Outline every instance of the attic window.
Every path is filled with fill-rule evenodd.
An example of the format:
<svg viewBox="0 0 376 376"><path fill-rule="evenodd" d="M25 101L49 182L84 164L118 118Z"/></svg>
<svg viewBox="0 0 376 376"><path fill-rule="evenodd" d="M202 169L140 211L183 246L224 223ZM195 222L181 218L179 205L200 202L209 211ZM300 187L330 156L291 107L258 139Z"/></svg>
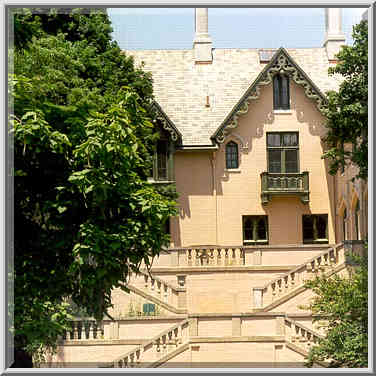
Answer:
<svg viewBox="0 0 376 376"><path fill-rule="evenodd" d="M273 78L273 96L274 110L286 110L290 109L290 104L289 81L289 76L282 74L276 74Z"/></svg>

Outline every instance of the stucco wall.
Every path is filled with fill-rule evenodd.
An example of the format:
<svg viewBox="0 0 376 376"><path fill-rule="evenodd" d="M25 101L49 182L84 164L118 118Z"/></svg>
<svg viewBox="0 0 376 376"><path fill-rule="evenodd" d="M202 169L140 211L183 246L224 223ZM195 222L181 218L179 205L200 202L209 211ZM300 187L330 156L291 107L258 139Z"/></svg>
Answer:
<svg viewBox="0 0 376 376"><path fill-rule="evenodd" d="M262 87L259 99L250 101L248 113L240 117L238 127L232 130L214 156L212 151L202 152L176 152L175 157L175 172L177 188L179 193L180 215L178 220L173 221L173 246L208 245L216 244L225 245L239 245L243 243L242 222L242 215L268 215L269 225L269 244L302 244L302 214L328 214L328 227L329 243L334 242L334 220L333 216L334 206L333 177L328 174L326 162L320 158L324 150L320 137L325 134L324 119L316 107L315 103L306 97L302 88L291 81L291 111L281 114L273 113L273 104L272 85ZM310 200L308 205L303 204L297 196L285 197L275 197L264 207L261 202L261 181L260 174L267 169L266 133L284 131L299 132L299 158L300 172L309 170L310 190ZM231 139L239 144L239 171L225 171L225 144ZM211 160L215 158L213 171ZM242 151L242 146L247 146L246 150ZM216 179L213 185L213 173Z"/></svg>

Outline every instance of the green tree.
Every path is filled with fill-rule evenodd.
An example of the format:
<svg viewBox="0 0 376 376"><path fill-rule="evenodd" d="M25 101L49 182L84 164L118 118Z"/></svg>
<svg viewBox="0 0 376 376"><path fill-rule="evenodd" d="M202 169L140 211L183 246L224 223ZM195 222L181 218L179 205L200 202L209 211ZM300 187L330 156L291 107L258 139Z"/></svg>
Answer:
<svg viewBox="0 0 376 376"><path fill-rule="evenodd" d="M132 271L137 271L142 261L147 265L170 240L163 226L170 216L176 214L175 202L153 188L146 180L152 166L152 153L158 135L152 121L152 81L150 75L135 67L132 59L122 54L116 43L111 40L111 27L107 14L99 9L87 14L81 10L72 10L67 14L60 14L54 10L47 13L25 10L14 13L15 45L11 52L14 62L14 74L10 76L9 89L14 101L14 114L11 121L11 133L14 143L14 237L15 265L14 277L15 295L14 314L15 346L39 360L46 349L54 350L58 338L67 328L72 317L68 299L100 321L111 305L111 290L124 282Z"/></svg>
<svg viewBox="0 0 376 376"><path fill-rule="evenodd" d="M310 307L315 318L326 330L326 335L325 339L320 340L318 345L311 348L306 365L310 367L317 361L327 361L330 367L344 367L351 368L368 367L368 284L367 257L355 258L357 265L351 267L349 277L347 278L336 275L330 278L320 277L306 283L306 287L311 288L316 295Z"/></svg>
<svg viewBox="0 0 376 376"><path fill-rule="evenodd" d="M367 21L362 21L353 28L353 36L354 42L353 46L343 46L341 50L337 55L339 61L335 67L329 68L329 74L333 75L338 74L343 76L344 80L340 85L338 92L332 91L327 93L328 101L327 105L323 112L328 119L326 125L328 129L326 139L328 146L328 151L322 156L330 161L330 173L335 174L340 168L344 168L350 161L359 167L358 178L367 179L368 169L368 53L368 25ZM347 144L353 147L348 149Z"/></svg>

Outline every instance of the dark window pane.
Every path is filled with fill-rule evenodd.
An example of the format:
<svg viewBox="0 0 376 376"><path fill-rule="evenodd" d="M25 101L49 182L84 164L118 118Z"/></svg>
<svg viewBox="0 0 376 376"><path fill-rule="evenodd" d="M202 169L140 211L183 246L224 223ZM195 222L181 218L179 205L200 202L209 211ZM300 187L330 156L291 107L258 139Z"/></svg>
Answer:
<svg viewBox="0 0 376 376"><path fill-rule="evenodd" d="M281 171L281 150L269 150L269 169L268 167L269 172L274 173L280 173Z"/></svg>
<svg viewBox="0 0 376 376"><path fill-rule="evenodd" d="M309 215L303 215L303 241L306 242L312 242L314 238L313 223L313 216Z"/></svg>
<svg viewBox="0 0 376 376"><path fill-rule="evenodd" d="M318 239L326 239L327 217L326 215L318 215L320 216L316 216L316 223L317 235Z"/></svg>
<svg viewBox="0 0 376 376"><path fill-rule="evenodd" d="M273 79L273 101L274 109L279 109L281 105L280 90L281 92L281 76L279 75L275 75Z"/></svg>
<svg viewBox="0 0 376 376"><path fill-rule="evenodd" d="M161 140L157 142L157 179L162 180L167 180L167 174L168 168L167 170L168 158L168 146L167 141Z"/></svg>
<svg viewBox="0 0 376 376"><path fill-rule="evenodd" d="M285 172L287 173L291 173L298 172L298 150L285 150Z"/></svg>
<svg viewBox="0 0 376 376"><path fill-rule="evenodd" d="M298 146L298 134L296 133L283 133L282 136L282 142L283 146Z"/></svg>
<svg viewBox="0 0 376 376"><path fill-rule="evenodd" d="M244 240L254 240L253 237L253 222L251 218L249 217L248 217L244 219Z"/></svg>
<svg viewBox="0 0 376 376"><path fill-rule="evenodd" d="M289 81L288 76L282 76L282 80L281 97L281 106L279 106L283 109L288 109L290 108L289 101Z"/></svg>
<svg viewBox="0 0 376 376"><path fill-rule="evenodd" d="M226 146L226 168L230 169L237 168L238 168L238 145L234 142L229 142Z"/></svg>
<svg viewBox="0 0 376 376"><path fill-rule="evenodd" d="M280 141L281 135L278 133L268 133L267 136L267 145L271 147L277 147L281 145L281 139Z"/></svg>
<svg viewBox="0 0 376 376"><path fill-rule="evenodd" d="M266 229L267 231L266 224L266 219L262 218L258 220L257 235L257 239L260 240L266 240L267 238Z"/></svg>

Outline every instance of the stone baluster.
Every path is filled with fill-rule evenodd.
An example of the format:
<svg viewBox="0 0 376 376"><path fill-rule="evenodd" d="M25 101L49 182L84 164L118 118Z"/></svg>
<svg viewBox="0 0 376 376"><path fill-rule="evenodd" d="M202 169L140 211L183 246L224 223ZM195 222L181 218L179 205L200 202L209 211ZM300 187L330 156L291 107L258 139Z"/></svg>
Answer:
<svg viewBox="0 0 376 376"><path fill-rule="evenodd" d="M227 266L229 265L229 261L228 248L225 248L225 260L224 265Z"/></svg>
<svg viewBox="0 0 376 376"><path fill-rule="evenodd" d="M217 265L219 266L223 264L221 264L222 262L221 257L221 253L222 249L220 248L218 248L217 251Z"/></svg>
<svg viewBox="0 0 376 376"><path fill-rule="evenodd" d="M199 250L197 248L195 251L195 266L199 266L200 264Z"/></svg>
<svg viewBox="0 0 376 376"><path fill-rule="evenodd" d="M88 333L89 339L94 339L94 325L93 321L89 321L88 324Z"/></svg>
<svg viewBox="0 0 376 376"><path fill-rule="evenodd" d="M214 249L210 249L210 254L209 258L210 262L209 263L210 265L214 265Z"/></svg>
<svg viewBox="0 0 376 376"><path fill-rule="evenodd" d="M187 251L187 262L188 266L192 266L192 251L193 250L189 249Z"/></svg>

